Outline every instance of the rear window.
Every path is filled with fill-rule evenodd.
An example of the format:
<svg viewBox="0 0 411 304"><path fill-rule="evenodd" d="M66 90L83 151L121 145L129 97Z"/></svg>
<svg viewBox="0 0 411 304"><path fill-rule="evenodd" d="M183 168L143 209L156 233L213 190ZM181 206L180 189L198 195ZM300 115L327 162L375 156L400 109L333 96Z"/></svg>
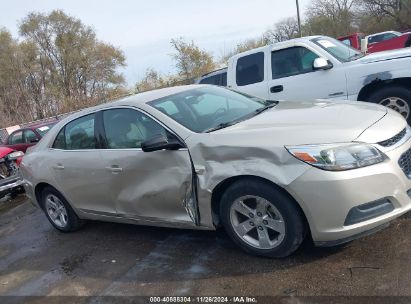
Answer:
<svg viewBox="0 0 411 304"><path fill-rule="evenodd" d="M262 82L264 79L264 52L259 52L253 54L242 57L237 60L236 73L236 82L238 86L243 86L256 83Z"/></svg>

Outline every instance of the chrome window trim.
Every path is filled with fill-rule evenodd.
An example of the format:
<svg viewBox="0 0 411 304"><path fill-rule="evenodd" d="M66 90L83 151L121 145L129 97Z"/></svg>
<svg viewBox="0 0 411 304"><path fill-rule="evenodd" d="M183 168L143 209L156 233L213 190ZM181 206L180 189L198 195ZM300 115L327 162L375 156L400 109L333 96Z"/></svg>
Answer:
<svg viewBox="0 0 411 304"><path fill-rule="evenodd" d="M105 111L109 110L124 109L129 109L137 111L149 117L159 124L173 135L175 136L186 145L185 141L178 135L173 131L166 125L155 117L142 109L135 106L126 106L128 105L120 106L116 105L110 107L98 109L78 117L74 118L69 121L56 132L56 134L50 142L48 146L48 150L61 151L66 152L70 152L99 151L116 151L120 150L125 151L123 150L136 151L142 151L142 148L131 148L109 149L105 148L103 149L99 148L93 149L75 149L71 150L61 149L57 149L52 147L58 135L61 131L68 124L75 120L79 119L88 115L94 114ZM176 150L178 151L188 151L187 147Z"/></svg>

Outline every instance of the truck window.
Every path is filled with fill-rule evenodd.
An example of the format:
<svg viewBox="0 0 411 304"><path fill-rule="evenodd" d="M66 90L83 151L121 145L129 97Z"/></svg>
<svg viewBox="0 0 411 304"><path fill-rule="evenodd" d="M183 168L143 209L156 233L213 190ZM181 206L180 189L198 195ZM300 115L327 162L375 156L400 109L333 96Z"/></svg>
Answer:
<svg viewBox="0 0 411 304"><path fill-rule="evenodd" d="M264 52L259 52L253 54L242 57L237 60L236 73L236 82L238 86L243 86L256 83L262 82L264 79Z"/></svg>
<svg viewBox="0 0 411 304"><path fill-rule="evenodd" d="M318 55L304 47L293 47L289 48L276 51L272 52L271 57L272 74L272 78L275 79L297 75L314 71L313 67L313 63L315 59L319 57Z"/></svg>
<svg viewBox="0 0 411 304"><path fill-rule="evenodd" d="M226 72L218 74L206 77L205 77L199 81L200 84L206 84L222 86L227 86L227 74Z"/></svg>

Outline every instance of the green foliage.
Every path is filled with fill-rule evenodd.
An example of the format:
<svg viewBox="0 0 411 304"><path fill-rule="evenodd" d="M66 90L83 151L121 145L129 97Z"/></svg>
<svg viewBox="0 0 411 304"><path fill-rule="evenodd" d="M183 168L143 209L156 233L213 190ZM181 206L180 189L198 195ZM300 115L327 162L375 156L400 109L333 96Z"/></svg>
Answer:
<svg viewBox="0 0 411 304"><path fill-rule="evenodd" d="M174 49L177 52L171 55L175 62L176 67L178 75L184 80L188 80L196 78L202 75L215 69L216 67L212 56L204 50L201 49L192 41L188 43L186 42L181 38L173 39L171 40L171 44Z"/></svg>

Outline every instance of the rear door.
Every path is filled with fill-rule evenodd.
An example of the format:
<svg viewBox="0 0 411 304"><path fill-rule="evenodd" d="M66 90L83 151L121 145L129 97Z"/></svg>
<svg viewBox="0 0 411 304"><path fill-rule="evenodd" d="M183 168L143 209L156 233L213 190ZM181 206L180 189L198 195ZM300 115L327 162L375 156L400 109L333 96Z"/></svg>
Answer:
<svg viewBox="0 0 411 304"><path fill-rule="evenodd" d="M268 97L267 89L266 68L266 62L265 55L264 51L258 51L258 52L246 55L233 60L230 64L232 65L229 69L230 73L229 77L232 77L231 81L229 80L230 85L229 87L248 94L259 97L263 99L267 99Z"/></svg>
<svg viewBox="0 0 411 304"><path fill-rule="evenodd" d="M109 182L99 150L99 143L96 136L96 114L93 113L76 119L68 123L58 134L53 145L48 154L48 160L51 171L59 189L74 207L85 212L95 213L102 215L115 215L115 203L110 197L110 193Z"/></svg>
<svg viewBox="0 0 411 304"><path fill-rule="evenodd" d="M197 212L193 211L192 190L192 167L189 153L187 149L173 150L164 150L152 152L142 152L141 143L155 135L161 134L169 137L174 135L162 125L151 117L133 108L116 108L103 111L102 117L106 141L105 146L101 151L104 162L105 174L110 181L108 186L110 190L109 197L115 202L117 214L121 216L147 220L169 222L179 222L192 224L196 221Z"/></svg>

